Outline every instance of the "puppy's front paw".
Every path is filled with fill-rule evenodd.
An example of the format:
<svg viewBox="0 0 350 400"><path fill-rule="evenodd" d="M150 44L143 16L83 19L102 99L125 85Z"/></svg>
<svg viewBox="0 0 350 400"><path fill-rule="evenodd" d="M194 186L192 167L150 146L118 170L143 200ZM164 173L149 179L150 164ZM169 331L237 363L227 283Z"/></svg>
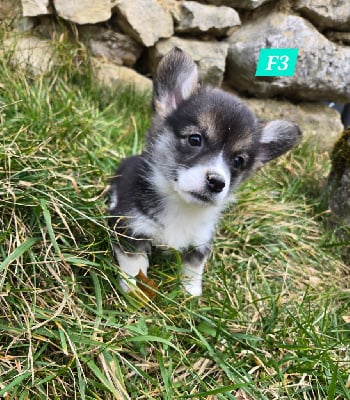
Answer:
<svg viewBox="0 0 350 400"><path fill-rule="evenodd" d="M191 295L194 296L201 296L202 294L202 285L201 281L184 281L183 284L184 289Z"/></svg>
<svg viewBox="0 0 350 400"><path fill-rule="evenodd" d="M129 292L134 290L137 285L137 282L135 278L120 278L119 280L119 284L122 291L126 293L130 293Z"/></svg>

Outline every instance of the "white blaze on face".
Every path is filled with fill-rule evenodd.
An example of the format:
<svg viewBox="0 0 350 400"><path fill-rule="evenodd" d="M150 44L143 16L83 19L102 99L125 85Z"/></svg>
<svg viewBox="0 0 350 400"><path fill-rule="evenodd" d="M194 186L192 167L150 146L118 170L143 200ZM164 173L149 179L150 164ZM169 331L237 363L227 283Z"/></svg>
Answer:
<svg viewBox="0 0 350 400"><path fill-rule="evenodd" d="M222 151L218 156L203 164L196 165L185 169L181 169L178 174L178 179L175 183L175 189L180 196L187 202L201 202L192 194L197 194L202 196L206 196L211 199L214 203L218 205L226 199L229 190L230 182L230 174L228 166L224 163ZM208 176L215 175L221 177L225 183L225 185L221 192L213 193L208 189Z"/></svg>

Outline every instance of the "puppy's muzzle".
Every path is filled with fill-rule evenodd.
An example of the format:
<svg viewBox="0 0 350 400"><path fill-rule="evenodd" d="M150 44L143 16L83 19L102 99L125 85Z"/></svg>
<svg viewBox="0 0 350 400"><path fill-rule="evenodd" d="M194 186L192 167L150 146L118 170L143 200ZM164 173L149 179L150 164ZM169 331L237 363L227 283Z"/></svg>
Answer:
<svg viewBox="0 0 350 400"><path fill-rule="evenodd" d="M208 174L207 177L207 186L210 192L213 193L219 193L224 189L225 185L225 180L221 175L215 174Z"/></svg>

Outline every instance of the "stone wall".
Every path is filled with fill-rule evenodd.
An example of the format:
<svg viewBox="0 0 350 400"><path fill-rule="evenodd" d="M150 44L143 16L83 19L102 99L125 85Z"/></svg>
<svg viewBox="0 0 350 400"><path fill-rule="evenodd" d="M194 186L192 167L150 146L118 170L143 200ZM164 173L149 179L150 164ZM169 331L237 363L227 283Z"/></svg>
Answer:
<svg viewBox="0 0 350 400"><path fill-rule="evenodd" d="M21 0L21 13L24 18L17 24L22 31L27 31L25 38L9 37L4 43L8 46L18 46L13 57L34 65L33 69L39 73L54 66L50 43L60 38L63 26L67 26L90 51L94 58L97 78L105 84L111 84L122 81L133 82L142 89L150 89L152 75L161 57L174 46L178 46L190 53L198 65L201 79L213 85L222 85L244 97L261 118L283 117L299 123L306 134L316 138L315 142L322 147L329 149L342 129L339 113L319 102L328 101L345 103L350 101L350 8L346 0L220 0L206 0L188 1L164 0ZM291 77L254 77L259 53L262 47L299 47L299 54L295 74ZM327 130L324 140L320 140L321 131ZM2 0L3 4L14 2L14 0Z"/></svg>

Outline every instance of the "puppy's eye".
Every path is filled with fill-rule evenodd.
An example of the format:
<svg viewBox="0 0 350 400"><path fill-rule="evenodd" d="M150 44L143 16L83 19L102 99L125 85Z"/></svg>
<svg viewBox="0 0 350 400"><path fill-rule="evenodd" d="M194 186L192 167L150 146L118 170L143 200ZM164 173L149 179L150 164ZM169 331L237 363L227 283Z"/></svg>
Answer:
<svg viewBox="0 0 350 400"><path fill-rule="evenodd" d="M202 138L200 134L193 134L188 137L188 142L190 145L195 147L196 145L197 147L201 146L202 142Z"/></svg>
<svg viewBox="0 0 350 400"><path fill-rule="evenodd" d="M244 156L238 155L233 158L232 165L234 169L239 170L244 167L245 161Z"/></svg>

